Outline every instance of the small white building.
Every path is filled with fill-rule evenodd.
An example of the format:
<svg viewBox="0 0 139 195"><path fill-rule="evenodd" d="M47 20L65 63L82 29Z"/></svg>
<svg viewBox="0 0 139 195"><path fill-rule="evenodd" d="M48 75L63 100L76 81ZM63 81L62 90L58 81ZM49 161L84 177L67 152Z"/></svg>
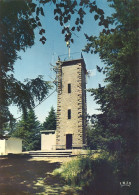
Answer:
<svg viewBox="0 0 139 195"><path fill-rule="evenodd" d="M56 148L56 137L55 130L42 130L41 133L41 150L55 150Z"/></svg>
<svg viewBox="0 0 139 195"><path fill-rule="evenodd" d="M21 153L22 151L22 139L13 137L11 137L7 139L1 139L0 142L0 155L7 155L9 153Z"/></svg>

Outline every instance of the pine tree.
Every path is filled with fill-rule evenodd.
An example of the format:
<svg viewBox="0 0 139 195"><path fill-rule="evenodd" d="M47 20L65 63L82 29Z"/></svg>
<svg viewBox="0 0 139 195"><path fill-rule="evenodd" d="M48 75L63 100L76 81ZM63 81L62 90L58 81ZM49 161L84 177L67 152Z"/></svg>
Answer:
<svg viewBox="0 0 139 195"><path fill-rule="evenodd" d="M53 107L51 107L51 109L49 113L48 117L46 117L45 122L43 124L44 129L51 130L56 130L56 113Z"/></svg>
<svg viewBox="0 0 139 195"><path fill-rule="evenodd" d="M95 116L96 120L93 127L93 131L95 136L94 139L92 133L92 138L95 142L97 139L97 145L103 149L108 150L115 158L117 155L117 160L118 162L115 167L117 166L116 170L119 174L122 179L128 178L132 180L135 186L137 180L136 179L136 164L138 149L138 131L137 133L138 125L138 19L138 1L130 0L125 1L115 0L108 0L112 3L111 5L115 10L115 12L109 20L111 25L113 25L113 29L109 28L109 30L103 29L103 30L98 37L90 36L86 36L88 43L86 47L86 51L90 51L96 53L98 53L101 59L105 64L103 69L97 66L98 72L103 72L106 76L105 82L105 86L99 85L97 89L91 89L90 91L94 97L95 101L100 105L101 114Z"/></svg>
<svg viewBox="0 0 139 195"><path fill-rule="evenodd" d="M41 127L40 123L37 119L33 110L30 110L27 114L26 118L22 117L22 120L19 121L16 126L15 130L12 134L12 136L21 138L22 140L23 138L23 149L24 151L35 150L39 150L41 146L41 137L40 133Z"/></svg>

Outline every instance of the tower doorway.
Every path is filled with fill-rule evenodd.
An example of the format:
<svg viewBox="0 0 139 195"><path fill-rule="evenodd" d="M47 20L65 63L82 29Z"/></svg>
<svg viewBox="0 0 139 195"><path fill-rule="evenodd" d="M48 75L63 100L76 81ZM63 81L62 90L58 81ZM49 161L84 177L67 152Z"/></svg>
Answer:
<svg viewBox="0 0 139 195"><path fill-rule="evenodd" d="M72 134L66 134L66 149L72 149Z"/></svg>

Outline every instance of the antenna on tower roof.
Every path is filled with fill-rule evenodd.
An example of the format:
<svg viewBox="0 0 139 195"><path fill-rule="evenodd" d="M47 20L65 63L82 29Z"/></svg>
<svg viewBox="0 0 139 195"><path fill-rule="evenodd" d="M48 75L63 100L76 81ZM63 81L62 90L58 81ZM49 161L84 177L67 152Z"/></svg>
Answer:
<svg viewBox="0 0 139 195"><path fill-rule="evenodd" d="M69 39L66 43L68 48L68 57L70 60L70 41Z"/></svg>
<svg viewBox="0 0 139 195"><path fill-rule="evenodd" d="M63 26L69 30L67 31L67 33L68 31L67 36L69 35L69 38L67 42L66 40L66 44L68 48L68 56L69 60L71 56L70 55L70 51L71 53L70 48L70 24L66 26Z"/></svg>

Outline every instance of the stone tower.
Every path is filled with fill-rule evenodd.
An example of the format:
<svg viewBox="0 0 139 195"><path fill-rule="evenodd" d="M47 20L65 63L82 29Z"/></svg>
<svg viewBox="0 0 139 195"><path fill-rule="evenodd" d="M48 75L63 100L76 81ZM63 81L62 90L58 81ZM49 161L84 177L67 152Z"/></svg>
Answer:
<svg viewBox="0 0 139 195"><path fill-rule="evenodd" d="M56 139L56 149L72 149L83 148L86 144L86 116L87 112L86 99L86 66L83 58L79 58L81 59L70 60L61 62L60 59L57 63L58 71L58 87L57 91L58 91L57 114L57 118Z"/></svg>

